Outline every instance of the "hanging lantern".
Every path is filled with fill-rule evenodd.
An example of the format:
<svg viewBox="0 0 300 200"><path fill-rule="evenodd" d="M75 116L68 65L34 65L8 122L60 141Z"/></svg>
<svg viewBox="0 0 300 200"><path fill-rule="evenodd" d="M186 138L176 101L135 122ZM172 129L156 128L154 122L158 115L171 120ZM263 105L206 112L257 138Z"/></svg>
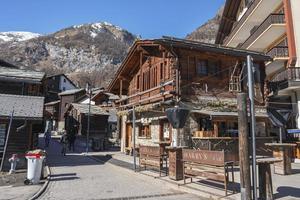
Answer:
<svg viewBox="0 0 300 200"><path fill-rule="evenodd" d="M183 128L186 122L189 112L189 110L185 108L173 107L175 108L169 108L165 111L169 122L171 123L172 127L177 129L178 128Z"/></svg>

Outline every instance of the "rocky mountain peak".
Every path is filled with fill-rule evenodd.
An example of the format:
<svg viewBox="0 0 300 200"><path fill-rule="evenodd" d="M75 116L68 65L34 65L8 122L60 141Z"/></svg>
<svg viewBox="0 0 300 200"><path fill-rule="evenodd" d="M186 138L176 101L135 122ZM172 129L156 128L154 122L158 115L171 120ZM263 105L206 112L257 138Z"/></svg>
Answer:
<svg viewBox="0 0 300 200"><path fill-rule="evenodd" d="M48 35L38 35L24 40L8 40L0 43L0 58L13 63L33 69L44 71L49 74L62 73L67 73L79 84L84 86L87 81L96 86L105 86L110 80L120 64L125 57L128 49L138 37L124 29L106 22L99 22L72 26Z"/></svg>
<svg viewBox="0 0 300 200"><path fill-rule="evenodd" d="M218 11L214 17L199 27L194 31L186 36L186 39L194 40L202 42L211 43L215 43L215 41L217 33L221 19L223 13L224 7L223 5Z"/></svg>

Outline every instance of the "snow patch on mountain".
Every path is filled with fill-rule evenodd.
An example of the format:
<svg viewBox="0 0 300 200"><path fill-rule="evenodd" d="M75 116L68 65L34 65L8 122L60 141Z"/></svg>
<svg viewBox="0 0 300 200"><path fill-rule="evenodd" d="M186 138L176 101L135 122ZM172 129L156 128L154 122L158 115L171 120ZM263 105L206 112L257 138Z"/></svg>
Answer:
<svg viewBox="0 0 300 200"><path fill-rule="evenodd" d="M12 31L10 32L0 32L0 41L7 42L19 42L24 41L35 38L41 36L41 34L29 32L24 32Z"/></svg>

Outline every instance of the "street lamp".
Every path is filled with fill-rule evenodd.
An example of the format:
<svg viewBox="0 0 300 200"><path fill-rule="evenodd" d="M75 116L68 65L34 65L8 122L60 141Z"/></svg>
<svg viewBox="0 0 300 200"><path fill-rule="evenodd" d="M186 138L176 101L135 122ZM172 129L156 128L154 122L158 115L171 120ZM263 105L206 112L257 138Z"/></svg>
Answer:
<svg viewBox="0 0 300 200"><path fill-rule="evenodd" d="M91 104L91 97L92 93L91 88L89 83L86 84L86 89L85 89L87 94L89 98L88 107L88 120L87 124L88 128L87 126L86 142L86 154L88 154L89 150L89 142L90 126L90 120Z"/></svg>

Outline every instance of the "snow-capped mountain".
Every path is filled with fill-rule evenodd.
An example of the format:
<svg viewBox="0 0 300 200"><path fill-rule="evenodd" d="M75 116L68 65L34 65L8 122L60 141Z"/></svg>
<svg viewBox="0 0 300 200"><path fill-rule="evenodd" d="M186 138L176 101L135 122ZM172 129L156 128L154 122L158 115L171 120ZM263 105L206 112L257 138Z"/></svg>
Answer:
<svg viewBox="0 0 300 200"><path fill-rule="evenodd" d="M19 39L9 40L3 36L6 40L0 41L0 58L26 68L30 68L44 71L50 74L65 72L69 74L71 78L84 86L86 81L90 81L96 86L105 86L110 80L120 64L125 57L129 48L137 37L126 30L106 22L99 22L72 26L48 35L38 35L29 39ZM0 36L8 34L0 33Z"/></svg>
<svg viewBox="0 0 300 200"><path fill-rule="evenodd" d="M24 41L41 36L41 35L37 33L27 32L23 32L14 31L10 32L0 32L0 42L17 42Z"/></svg>

